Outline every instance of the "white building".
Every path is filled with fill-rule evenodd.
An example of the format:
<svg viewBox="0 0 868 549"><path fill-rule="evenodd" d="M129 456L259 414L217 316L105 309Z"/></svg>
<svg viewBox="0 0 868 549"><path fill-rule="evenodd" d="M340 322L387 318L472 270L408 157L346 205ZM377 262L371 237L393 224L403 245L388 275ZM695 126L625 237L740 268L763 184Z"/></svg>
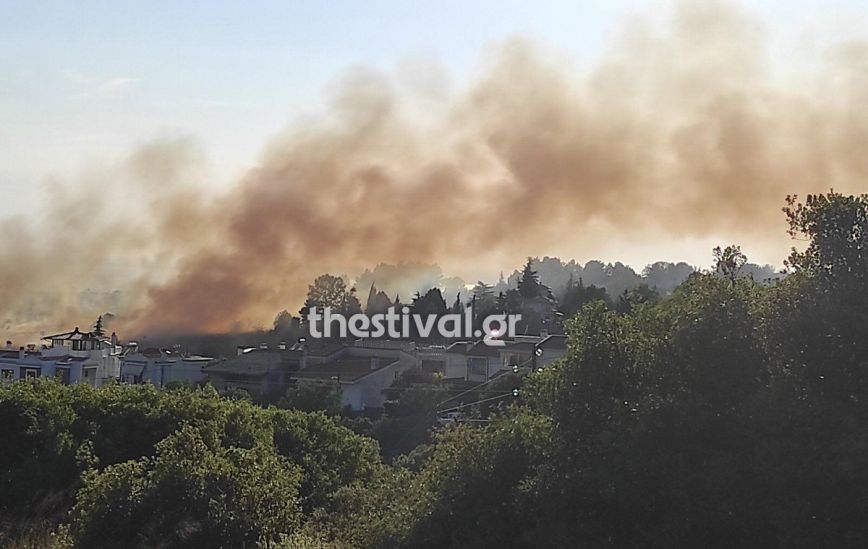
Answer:
<svg viewBox="0 0 868 549"><path fill-rule="evenodd" d="M383 340L361 340L353 342L342 341L309 343L302 341L290 348L283 344L272 350L265 345L255 348L239 347L237 357L214 361L204 371L209 382L220 391L235 389L243 390L256 397L282 395L287 391L288 387L297 383L317 383L336 384L340 386L343 407L356 411L382 408L385 400L383 390L388 387L405 371L419 366L414 343Z"/></svg>
<svg viewBox="0 0 868 549"><path fill-rule="evenodd" d="M357 342L358 345L341 347L337 349L330 348L321 354L311 353L307 358L305 367L291 374L293 380L304 382L337 383L341 389L343 407L356 411L383 408L385 399L383 391L392 385L402 373L419 365L417 357L410 351L411 347L404 342L400 344Z"/></svg>
<svg viewBox="0 0 868 549"><path fill-rule="evenodd" d="M86 383L95 387L100 386L110 379L117 379L120 375L120 357L122 350L115 334L108 338L89 332L81 332L77 326L73 331L44 337L42 346L30 345L16 349L9 340L0 351L0 382L7 384L19 379L42 377L54 377L64 384Z"/></svg>
<svg viewBox="0 0 868 549"><path fill-rule="evenodd" d="M134 347L128 349L121 358L121 370L120 377L123 382L132 384L149 383L159 387L163 387L172 382L198 383L204 381L206 376L204 368L212 362L213 358L194 355L184 355L168 349L147 349L140 351Z"/></svg>
<svg viewBox="0 0 868 549"><path fill-rule="evenodd" d="M444 378L449 379L484 382L506 370L510 370L513 366L526 367L531 367L533 361L532 357L539 338L534 336L519 336L512 340L505 340L503 346L496 346L486 345L483 341L471 342L456 342L449 346L443 354L444 358Z"/></svg>

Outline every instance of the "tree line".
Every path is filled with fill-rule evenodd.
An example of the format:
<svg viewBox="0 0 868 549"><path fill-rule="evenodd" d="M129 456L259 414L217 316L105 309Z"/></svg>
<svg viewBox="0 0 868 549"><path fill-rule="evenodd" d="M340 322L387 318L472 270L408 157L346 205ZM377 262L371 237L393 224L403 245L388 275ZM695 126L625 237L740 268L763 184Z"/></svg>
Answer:
<svg viewBox="0 0 868 549"><path fill-rule="evenodd" d="M868 545L868 473L864 467L868 441L868 197L832 193L789 200L784 210L792 235L808 243L787 258L788 276L769 286L739 273L746 261L736 245L715 250L715 271L693 274L670 294L620 309L592 300L567 322L568 355L539 372L523 366L517 396L504 402L487 425L458 425L439 431L432 441L387 464L372 439L353 433L322 414L262 407L222 398L209 389L162 391L147 387L66 387L40 379L0 389L0 507L10 523L24 526L41 518L47 522L46 545L86 547L684 547L862 547Z"/></svg>

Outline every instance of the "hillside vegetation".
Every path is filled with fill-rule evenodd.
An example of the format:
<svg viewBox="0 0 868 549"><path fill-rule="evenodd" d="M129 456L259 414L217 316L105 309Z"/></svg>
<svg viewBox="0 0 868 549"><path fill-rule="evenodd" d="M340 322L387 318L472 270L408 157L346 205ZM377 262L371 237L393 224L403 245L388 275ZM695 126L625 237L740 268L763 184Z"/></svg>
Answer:
<svg viewBox="0 0 868 549"><path fill-rule="evenodd" d="M569 352L561 362L525 377L518 396L484 427L460 425L438 432L433 443L392 464L383 463L375 440L358 435L322 414L262 407L221 397L209 388L160 391L147 386L67 387L48 381L22 382L0 390L0 503L12 544L94 547L770 547L868 547L868 216L868 198L828 194L789 201L785 211L793 236L808 242L788 258L789 276L766 286L740 274L742 257L735 246L718 251L715 272L693 274L667 298L618 311L593 301L568 321Z"/></svg>

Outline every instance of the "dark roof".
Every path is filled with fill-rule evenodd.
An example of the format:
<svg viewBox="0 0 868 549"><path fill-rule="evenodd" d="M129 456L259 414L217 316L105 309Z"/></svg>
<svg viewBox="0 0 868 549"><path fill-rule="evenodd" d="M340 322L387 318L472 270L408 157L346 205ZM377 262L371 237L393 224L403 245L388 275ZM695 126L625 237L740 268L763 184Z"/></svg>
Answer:
<svg viewBox="0 0 868 549"><path fill-rule="evenodd" d="M309 355L320 357L326 357L334 354L350 346L346 342L340 341L319 341L315 340L312 342L307 342L307 351Z"/></svg>
<svg viewBox="0 0 868 549"><path fill-rule="evenodd" d="M470 342L461 341L450 344L445 351L453 353L464 353L467 349Z"/></svg>
<svg viewBox="0 0 868 549"><path fill-rule="evenodd" d="M336 378L342 382L353 382L398 361L398 358L386 359L381 358L377 368L372 368L372 358L352 357L309 366L292 374L292 378L307 379L328 380Z"/></svg>
<svg viewBox="0 0 868 549"><path fill-rule="evenodd" d="M545 349L566 349L567 345L567 336L563 335L549 335L538 344L539 347Z"/></svg>
<svg viewBox="0 0 868 549"><path fill-rule="evenodd" d="M478 341L469 346L469 342L457 342L451 345L447 349L447 353L460 354L468 356L499 356L499 353L504 347L486 345L483 341Z"/></svg>
<svg viewBox="0 0 868 549"><path fill-rule="evenodd" d="M480 341L475 344L465 353L469 356L499 356L500 350L505 347L499 346L493 346L485 344L483 341Z"/></svg>
<svg viewBox="0 0 868 549"><path fill-rule="evenodd" d="M138 352L142 355L147 358L158 358L162 356L162 352L158 349L153 347L149 347Z"/></svg>
<svg viewBox="0 0 868 549"><path fill-rule="evenodd" d="M217 362L204 368L205 373L245 374L253 376L262 376L273 370L281 368L297 368L301 362L302 351L280 350L266 350L254 349L241 355Z"/></svg>
<svg viewBox="0 0 868 549"><path fill-rule="evenodd" d="M81 332L78 327L75 327L73 331L58 334L43 336L43 340L91 340L108 341L108 338L101 336L97 336L92 332Z"/></svg>
<svg viewBox="0 0 868 549"><path fill-rule="evenodd" d="M528 341L513 342L507 341L506 344L506 349L513 351L526 351L524 352L532 353L536 346L536 343Z"/></svg>

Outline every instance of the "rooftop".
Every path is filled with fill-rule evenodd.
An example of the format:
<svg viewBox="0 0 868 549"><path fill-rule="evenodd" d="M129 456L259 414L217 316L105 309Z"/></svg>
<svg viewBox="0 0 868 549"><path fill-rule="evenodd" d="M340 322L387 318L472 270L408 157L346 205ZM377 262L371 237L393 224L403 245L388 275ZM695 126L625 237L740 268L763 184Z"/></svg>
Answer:
<svg viewBox="0 0 868 549"><path fill-rule="evenodd" d="M567 336L563 335L549 335L538 344L539 347L545 349L566 349L567 345Z"/></svg>
<svg viewBox="0 0 868 549"><path fill-rule="evenodd" d="M506 341L506 349L513 351L524 351L530 353L532 353L536 346L536 343L529 341Z"/></svg>
<svg viewBox="0 0 868 549"><path fill-rule="evenodd" d="M385 359L381 358L377 367L372 369L372 358L348 357L325 363L312 365L293 373L292 377L300 379L308 379L327 380L336 378L343 382L353 382L366 376L372 372L379 370L399 360L397 358Z"/></svg>
<svg viewBox="0 0 868 549"><path fill-rule="evenodd" d="M273 370L281 368L299 368L303 352L299 350L267 350L253 349L241 355L216 362L203 370L207 373L243 374L254 376L262 376Z"/></svg>
<svg viewBox="0 0 868 549"><path fill-rule="evenodd" d="M91 332L81 332L78 327L75 327L73 331L44 336L42 339L47 340L88 340L109 341L109 338L102 336L98 336Z"/></svg>
<svg viewBox="0 0 868 549"><path fill-rule="evenodd" d="M499 356L499 352L504 347L493 346L485 344L483 341L472 342L458 342L454 343L447 348L447 353L460 354L468 356Z"/></svg>

